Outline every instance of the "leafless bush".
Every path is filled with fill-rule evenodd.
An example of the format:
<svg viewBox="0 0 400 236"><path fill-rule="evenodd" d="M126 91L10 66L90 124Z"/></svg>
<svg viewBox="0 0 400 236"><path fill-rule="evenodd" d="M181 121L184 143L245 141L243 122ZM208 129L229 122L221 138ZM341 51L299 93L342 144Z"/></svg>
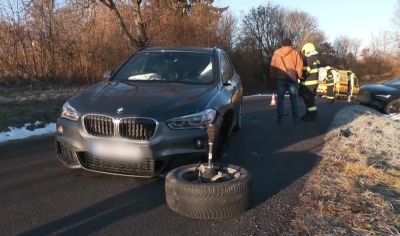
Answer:
<svg viewBox="0 0 400 236"><path fill-rule="evenodd" d="M217 8L213 6L211 0L199 1L193 1L188 14L186 1L164 0L131 1L111 0L88 0L82 1L72 0L64 1L42 0L6 0L0 2L0 78L16 78L32 81L44 79L81 80L92 82L100 80L104 70L108 68L115 68L125 58L133 52L150 44L159 45L218 46L228 49L233 47L233 35L236 19L225 12L226 8Z"/></svg>
<svg viewBox="0 0 400 236"><path fill-rule="evenodd" d="M357 61L358 56L360 52L361 40L351 38L347 36L340 36L335 40L334 45L334 47L336 59L336 64L343 68L343 69L348 68L354 65Z"/></svg>
<svg viewBox="0 0 400 236"><path fill-rule="evenodd" d="M358 40L345 37L339 38L333 45L327 41L324 32L319 28L317 19L308 13L297 10L291 10L269 1L263 5L250 9L239 22L226 8L215 7L212 0L115 0L67 0L63 1L45 0L2 0L0 4L0 79L2 84L7 84L6 80L21 80L33 82L43 80L77 80L91 83L99 80L104 70L117 67L124 58L141 48L150 45L221 47L232 55L234 62L246 85L258 88L268 86L268 65L273 53L280 45L281 40L285 37L291 38L297 50L306 42L313 42L320 53L322 64L359 71L362 76L366 75L375 78L379 71L392 70L391 74L396 74L397 65L387 67L387 59L382 63L380 49L381 43L376 40L360 55L360 44ZM396 11L394 21L399 27L399 5ZM399 60L394 54L389 58L392 64ZM371 67L380 68L378 72L369 72ZM386 39L394 43L399 37L393 37ZM379 66L372 66L375 62Z"/></svg>

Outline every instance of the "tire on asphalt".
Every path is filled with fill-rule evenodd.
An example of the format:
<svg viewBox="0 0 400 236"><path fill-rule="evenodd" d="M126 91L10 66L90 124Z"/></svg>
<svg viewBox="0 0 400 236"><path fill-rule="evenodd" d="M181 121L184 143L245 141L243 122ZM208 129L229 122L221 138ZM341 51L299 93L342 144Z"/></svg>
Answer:
<svg viewBox="0 0 400 236"><path fill-rule="evenodd" d="M232 180L216 183L205 183L191 182L185 177L191 174L195 175L195 171L199 164L192 164L176 168L168 173L165 182L165 187L166 201L169 208L173 211L181 215L192 218L203 219L216 219L233 217L246 211L249 206L249 195L251 174L244 169L234 165L229 165L228 168L239 170L240 176Z"/></svg>

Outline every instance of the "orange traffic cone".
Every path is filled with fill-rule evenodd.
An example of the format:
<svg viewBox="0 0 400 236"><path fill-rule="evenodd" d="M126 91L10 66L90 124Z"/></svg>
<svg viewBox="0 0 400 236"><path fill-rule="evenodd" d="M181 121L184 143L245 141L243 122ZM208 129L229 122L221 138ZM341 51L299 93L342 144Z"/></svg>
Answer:
<svg viewBox="0 0 400 236"><path fill-rule="evenodd" d="M271 101L270 106L275 106L276 104L275 93L272 93Z"/></svg>

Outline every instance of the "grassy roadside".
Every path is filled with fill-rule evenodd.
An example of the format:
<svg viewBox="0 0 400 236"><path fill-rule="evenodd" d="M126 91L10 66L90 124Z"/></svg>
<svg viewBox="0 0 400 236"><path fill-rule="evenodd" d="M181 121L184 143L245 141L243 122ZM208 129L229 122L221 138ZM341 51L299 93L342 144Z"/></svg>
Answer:
<svg viewBox="0 0 400 236"><path fill-rule="evenodd" d="M55 122L60 113L61 108L66 99L51 99L44 101L31 101L20 103L14 102L0 105L1 109L0 118L0 132L9 131L9 126L19 128L23 127L27 123L31 124L32 129L37 128L33 126L36 121L40 121L43 125L51 122Z"/></svg>
<svg viewBox="0 0 400 236"><path fill-rule="evenodd" d="M9 127L15 127L19 128L24 126L27 122L31 125L27 128L31 129L38 128L50 122L55 122L60 113L61 108L65 101L69 98L81 92L86 86L63 86L47 85L35 88L19 87L0 87L0 132L9 131ZM41 124L34 124L38 120Z"/></svg>
<svg viewBox="0 0 400 236"><path fill-rule="evenodd" d="M326 136L326 142L319 154L322 158L321 162L311 173L308 178L304 189L300 195L300 205L294 209L294 218L292 222L294 229L294 234L317 235L400 235L400 147L399 143L400 137L400 124L382 117L372 110L368 111L360 106L354 106L343 109L335 118L334 127Z"/></svg>

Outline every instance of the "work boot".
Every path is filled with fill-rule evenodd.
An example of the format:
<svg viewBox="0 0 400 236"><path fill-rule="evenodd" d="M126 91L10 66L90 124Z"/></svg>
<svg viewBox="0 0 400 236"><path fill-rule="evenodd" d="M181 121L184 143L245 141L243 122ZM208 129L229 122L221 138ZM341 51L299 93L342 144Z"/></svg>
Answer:
<svg viewBox="0 0 400 236"><path fill-rule="evenodd" d="M317 121L318 117L318 115L317 111L313 111L312 112L308 112L300 119L303 121L307 121L305 122L312 121Z"/></svg>

